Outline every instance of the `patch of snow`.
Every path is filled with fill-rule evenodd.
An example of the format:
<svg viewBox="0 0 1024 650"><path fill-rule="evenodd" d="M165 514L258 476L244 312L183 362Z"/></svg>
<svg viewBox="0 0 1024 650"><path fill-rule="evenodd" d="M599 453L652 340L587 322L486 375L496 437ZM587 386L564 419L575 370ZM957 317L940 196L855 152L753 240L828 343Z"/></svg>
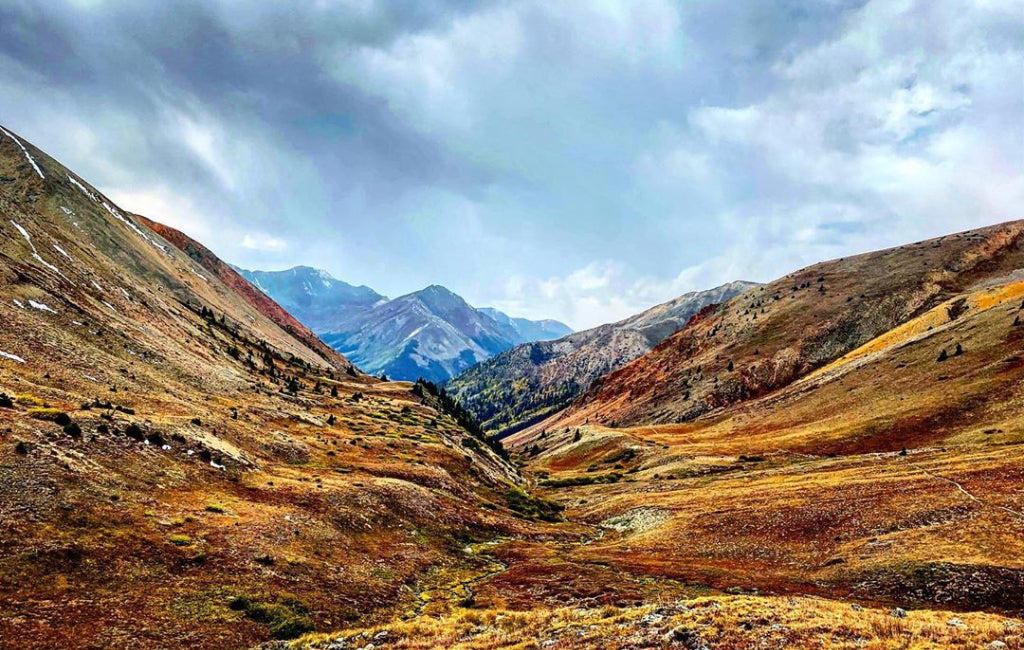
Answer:
<svg viewBox="0 0 1024 650"><path fill-rule="evenodd" d="M161 448L162 450L167 451L171 450L171 446L166 444L163 444Z"/></svg>
<svg viewBox="0 0 1024 650"><path fill-rule="evenodd" d="M103 291L102 287L94 280L91 280L92 285L99 291Z"/></svg>
<svg viewBox="0 0 1024 650"><path fill-rule="evenodd" d="M29 305L33 308L41 311L53 313L57 313L56 310L43 303L34 301L35 300L29 300Z"/></svg>
<svg viewBox="0 0 1024 650"><path fill-rule="evenodd" d="M60 206L60 208L71 223L75 227L80 229L79 223L71 218L75 215L74 211L64 206Z"/></svg>
<svg viewBox="0 0 1024 650"><path fill-rule="evenodd" d="M186 453L189 457L190 456L194 455L194 450L190 449L186 451Z"/></svg>
<svg viewBox="0 0 1024 650"><path fill-rule="evenodd" d="M209 281L207 277L202 274L199 273L193 269L190 269L193 274L194 274L205 282Z"/></svg>
<svg viewBox="0 0 1024 650"><path fill-rule="evenodd" d="M58 252L68 259L68 260L73 261L72 257L62 248L58 245L54 243L53 246Z"/></svg>
<svg viewBox="0 0 1024 650"><path fill-rule="evenodd" d="M219 464L212 460L209 463L212 468L223 470L226 469L224 465Z"/></svg>
<svg viewBox="0 0 1024 650"><path fill-rule="evenodd" d="M104 201L101 203L105 209L113 216L127 226L146 241L151 241L149 237L133 222L125 217L115 208Z"/></svg>
<svg viewBox="0 0 1024 650"><path fill-rule="evenodd" d="M26 309L26 307L23 303L16 299L14 299L13 302L16 306L22 309Z"/></svg>
<svg viewBox="0 0 1024 650"><path fill-rule="evenodd" d="M119 287L120 290L124 296L127 300L131 300L131 296L130 295L123 287Z"/></svg>
<svg viewBox="0 0 1024 650"><path fill-rule="evenodd" d="M45 261L39 254L31 239L31 237L24 227L13 220L9 221L20 233L24 238L32 250L32 257L46 267L54 271L63 277L64 277L60 270L55 266Z"/></svg>
<svg viewBox="0 0 1024 650"><path fill-rule="evenodd" d="M36 250L33 243L31 242L31 238L27 231L19 224L11 219L10 222L21 234L24 238L29 244L33 251Z"/></svg>
<svg viewBox="0 0 1024 650"><path fill-rule="evenodd" d="M2 351L0 351L0 358L6 359L20 363L25 363L24 359L16 355Z"/></svg>
<svg viewBox="0 0 1024 650"><path fill-rule="evenodd" d="M14 141L22 151L35 171L41 178L45 178L44 174L23 144L12 134L2 127L0 127L0 130Z"/></svg>
<svg viewBox="0 0 1024 650"><path fill-rule="evenodd" d="M105 301L103 301L102 304L106 306L113 311L117 312L117 309L109 303Z"/></svg>
<svg viewBox="0 0 1024 650"><path fill-rule="evenodd" d="M83 375L84 378L90 381L97 383L99 383L98 379L92 376L88 375Z"/></svg>
<svg viewBox="0 0 1024 650"><path fill-rule="evenodd" d="M74 320L73 319L72 324L79 326L84 326L84 323L80 321Z"/></svg>
<svg viewBox="0 0 1024 650"><path fill-rule="evenodd" d="M63 276L63 273L55 265L51 264L46 261L35 251L32 256L39 262L44 266Z"/></svg>
<svg viewBox="0 0 1024 650"><path fill-rule="evenodd" d="M100 202L99 198L93 193L86 188L83 184L69 174L67 176L70 182L74 185L84 194L89 198L95 202Z"/></svg>

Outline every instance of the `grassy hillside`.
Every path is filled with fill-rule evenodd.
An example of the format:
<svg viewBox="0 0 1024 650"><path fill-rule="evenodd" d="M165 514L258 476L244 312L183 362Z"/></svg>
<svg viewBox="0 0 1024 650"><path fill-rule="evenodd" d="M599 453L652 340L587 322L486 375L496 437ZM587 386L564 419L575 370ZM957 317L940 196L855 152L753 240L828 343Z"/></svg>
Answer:
<svg viewBox="0 0 1024 650"><path fill-rule="evenodd" d="M415 602L414 587L431 571L471 563L461 552L466 543L499 535L542 533L550 525L536 520L517 472L444 412L424 403L409 384L381 382L358 373L345 358L326 349L270 301L256 299L214 255L169 229L151 228L27 142L24 151L10 138L0 137L0 489L0 647L246 647L262 640L391 615Z"/></svg>
<svg viewBox="0 0 1024 650"><path fill-rule="evenodd" d="M689 421L728 406L768 394L795 381L936 308L941 322L953 322L965 311L954 303L964 292L985 282L1006 283L1024 266L1024 222L1017 221L890 249L822 263L802 269L703 313L648 354L602 379L573 408L573 421L587 420L615 425Z"/></svg>
<svg viewBox="0 0 1024 650"><path fill-rule="evenodd" d="M1018 222L942 240L960 242L955 259L985 259L954 276L946 264L942 280L921 290L916 301L903 300L890 318L897 324L860 344L834 348L831 361L775 390L737 400L682 422L611 428L598 422L603 416L642 413L632 405L647 398L645 373L654 373L653 390L668 394L677 365L654 369L677 345L718 337L706 356L730 349L739 366L745 339L728 339L751 330L738 325L751 309L747 295L710 314L618 376L611 376L594 394L598 400L629 377L637 388L616 400L588 402L510 438L549 495L568 507L567 517L606 526L613 532L577 551L581 561L606 563L624 570L717 588L774 593L806 593L907 606L1020 612L1024 597L1024 423L1024 277L1010 266L1019 265ZM766 302L766 334L757 340L763 356L778 358L780 349L821 350L822 335L845 321L841 312L803 311L805 340L778 326ZM937 249L934 242L871 256L888 258L895 269ZM858 277L838 261L827 266L839 294L849 293ZM879 319L851 300L851 313L868 317L858 328L874 327ZM868 259L850 260L865 273ZM826 313L825 328L809 321ZM746 367L741 377L765 377ZM703 383L715 385L712 371ZM676 404L666 395L658 404ZM859 333L843 340L861 341Z"/></svg>

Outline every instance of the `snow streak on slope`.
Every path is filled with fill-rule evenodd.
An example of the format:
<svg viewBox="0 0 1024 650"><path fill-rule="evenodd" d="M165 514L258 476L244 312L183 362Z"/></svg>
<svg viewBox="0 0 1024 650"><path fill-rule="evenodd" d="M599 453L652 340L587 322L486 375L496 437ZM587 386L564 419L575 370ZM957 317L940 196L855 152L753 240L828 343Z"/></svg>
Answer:
<svg viewBox="0 0 1024 650"><path fill-rule="evenodd" d="M23 144L12 134L2 127L0 127L0 131L1 131L13 140L22 151L35 171L41 178L45 178L44 174Z"/></svg>
<svg viewBox="0 0 1024 650"><path fill-rule="evenodd" d="M67 175L69 181L74 185L86 196L95 202L100 202L97 196L89 190L80 182L76 179L70 175Z"/></svg>
<svg viewBox="0 0 1024 650"><path fill-rule="evenodd" d="M22 235L31 248L33 258L46 267L54 271L63 277L63 273L55 266L44 260L39 254L31 239L29 234L21 225L11 219L10 222Z"/></svg>

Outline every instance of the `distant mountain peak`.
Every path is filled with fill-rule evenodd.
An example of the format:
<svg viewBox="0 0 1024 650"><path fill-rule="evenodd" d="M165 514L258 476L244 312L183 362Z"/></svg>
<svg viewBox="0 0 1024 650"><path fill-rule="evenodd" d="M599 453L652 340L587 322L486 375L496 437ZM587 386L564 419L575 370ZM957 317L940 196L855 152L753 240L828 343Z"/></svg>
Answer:
<svg viewBox="0 0 1024 650"><path fill-rule="evenodd" d="M441 300L459 304L468 304L462 297L446 287L436 284L432 284L422 289L407 295L409 296L431 301Z"/></svg>
<svg viewBox="0 0 1024 650"><path fill-rule="evenodd" d="M338 350L347 350L353 362L372 374L383 373L392 378L413 380L421 377L442 382L460 371L497 353L524 342L556 338L570 332L569 328L556 321L537 322L510 318L493 310L478 310L453 291L439 284L433 284L391 300L365 286L356 287L334 277L326 271L305 265L297 266L278 272L237 270L253 285L274 299Z"/></svg>

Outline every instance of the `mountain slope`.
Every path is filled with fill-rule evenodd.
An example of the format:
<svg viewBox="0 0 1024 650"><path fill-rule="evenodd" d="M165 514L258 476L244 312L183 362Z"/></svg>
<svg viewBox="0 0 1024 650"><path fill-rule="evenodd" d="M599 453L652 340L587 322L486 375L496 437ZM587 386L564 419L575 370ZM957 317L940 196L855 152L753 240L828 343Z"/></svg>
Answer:
<svg viewBox="0 0 1024 650"><path fill-rule="evenodd" d="M690 421L719 408L779 389L927 311L980 281L1000 277L1024 266L1021 243L1024 238L1024 223L1017 221L806 267L718 307L708 309L648 354L596 383L573 408L572 420L589 418L622 424Z"/></svg>
<svg viewBox="0 0 1024 650"><path fill-rule="evenodd" d="M572 553L577 560L712 588L773 593L800 593L899 603L902 607L1005 611L1019 617L1024 607L1024 419L1024 220L811 266L708 310L647 355L599 381L569 409L505 440L552 497L569 506L568 516L602 524L616 532Z"/></svg>
<svg viewBox="0 0 1024 650"><path fill-rule="evenodd" d="M283 271L273 272L238 269L239 273L259 290L271 297L306 326L317 332L332 331L341 322L386 300L386 297L365 286L355 286L336 279L325 271L303 266L299 266Z"/></svg>
<svg viewBox="0 0 1024 650"><path fill-rule="evenodd" d="M199 242L173 228L153 221L141 215L131 214L135 218L183 252L205 269L216 276L229 288L287 332L294 336L326 359L338 364L338 353L324 343L308 328L265 293L252 286L251 281L247 276L240 275L232 266L224 262ZM343 365L348 370L352 365L347 363Z"/></svg>
<svg viewBox="0 0 1024 650"><path fill-rule="evenodd" d="M557 340L520 345L463 372L445 386L490 432L497 433L519 426L564 408L595 380L650 350L666 337L684 326L691 317L709 305L726 301L757 285L749 282L733 282L710 290L689 293L618 322L575 333Z"/></svg>
<svg viewBox="0 0 1024 650"><path fill-rule="evenodd" d="M407 384L383 383L354 371L346 358L323 347L265 296L257 296L212 253L179 233L135 217L31 144L0 131L0 453L0 612L0 647L153 647L238 648L346 620L390 613L410 600L413 587L426 573L472 563L461 550L465 538L528 533L551 525L525 518L552 514L518 487L519 474L437 400Z"/></svg>

